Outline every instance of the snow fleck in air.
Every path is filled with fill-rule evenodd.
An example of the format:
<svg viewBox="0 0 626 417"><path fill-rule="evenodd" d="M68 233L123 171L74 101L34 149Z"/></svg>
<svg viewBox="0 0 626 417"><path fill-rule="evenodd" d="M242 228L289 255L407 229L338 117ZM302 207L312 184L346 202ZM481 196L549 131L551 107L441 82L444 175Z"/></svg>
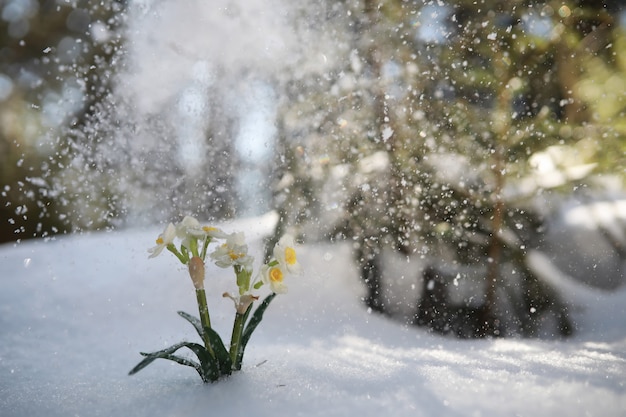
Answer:
<svg viewBox="0 0 626 417"><path fill-rule="evenodd" d="M394 132L392 128L388 126L387 126L383 129L382 134L382 140L385 142L392 136Z"/></svg>

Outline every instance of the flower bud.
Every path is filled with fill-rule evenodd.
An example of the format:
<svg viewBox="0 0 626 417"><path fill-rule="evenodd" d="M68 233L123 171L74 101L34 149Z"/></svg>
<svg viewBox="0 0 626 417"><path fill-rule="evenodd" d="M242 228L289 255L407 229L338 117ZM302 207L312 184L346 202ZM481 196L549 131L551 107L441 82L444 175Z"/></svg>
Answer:
<svg viewBox="0 0 626 417"><path fill-rule="evenodd" d="M223 298L230 298L234 302L237 313L244 315L250 305L255 301L260 298L251 294L246 294L236 297L231 295L231 294L227 292L223 294Z"/></svg>
<svg viewBox="0 0 626 417"><path fill-rule="evenodd" d="M195 288L198 290L204 288L203 284L205 276L205 270L204 263L200 257L195 256L190 259L188 264L189 272L191 278Z"/></svg>

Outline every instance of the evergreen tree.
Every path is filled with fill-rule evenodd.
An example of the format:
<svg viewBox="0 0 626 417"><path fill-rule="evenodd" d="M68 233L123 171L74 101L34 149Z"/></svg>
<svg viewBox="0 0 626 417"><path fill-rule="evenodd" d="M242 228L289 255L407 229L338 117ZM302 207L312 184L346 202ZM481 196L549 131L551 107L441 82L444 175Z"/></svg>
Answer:
<svg viewBox="0 0 626 417"><path fill-rule="evenodd" d="M299 114L309 116L317 129L301 141L314 162L324 151L328 178L342 181L340 187L346 196L343 218L329 234L346 236L354 242L355 257L368 291L364 301L375 311L390 312L385 286L383 251L388 248L410 255L419 254L428 262L422 277L424 287L414 319L415 323L463 337L479 337L517 333L530 336L545 332L566 335L573 331L568 313L557 292L532 269L527 257L529 250L538 246L543 226L542 212L536 208L536 195L549 185L535 174L530 163L533 156L552 147L575 149L589 145L589 138L569 134L574 130L593 133L594 116L580 94L580 82L593 75L584 71L585 63L593 58L604 62L618 44L615 17L605 4L588 2L470 1L419 4L400 1L381 2L342 2L339 23L349 28L343 48L348 51L333 75L319 82L316 94L308 95L309 111L298 106ZM473 292L456 301L451 293L453 279L467 269L479 271L483 277L472 284ZM563 187L580 177L564 175L563 180L548 187ZM436 23L427 31L419 31L433 19ZM350 175L338 175L343 166ZM552 328L541 328L546 323L554 323Z"/></svg>

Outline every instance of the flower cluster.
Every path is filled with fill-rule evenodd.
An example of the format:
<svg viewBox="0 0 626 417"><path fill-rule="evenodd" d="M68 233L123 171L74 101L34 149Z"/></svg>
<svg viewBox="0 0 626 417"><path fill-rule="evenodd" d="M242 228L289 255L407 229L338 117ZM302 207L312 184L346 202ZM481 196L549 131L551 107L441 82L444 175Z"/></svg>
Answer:
<svg viewBox="0 0 626 417"><path fill-rule="evenodd" d="M254 258L248 254L248 249L243 231L229 234L216 227L203 226L194 218L186 215L181 222L176 225L169 223L156 240L156 245L148 250L150 258L158 256L165 249L169 250L184 264L188 265L193 257L200 258L204 263L209 245L214 241L220 242L208 256L219 268L234 268L237 279L237 285L239 289L239 296L250 295L252 289L258 290L263 284L267 284L273 293L282 294L287 293L287 287L284 282L284 278L288 275L298 275L302 271L297 259L294 238L289 235L283 236L276 245L273 251L274 259L261 267L261 273L255 282L251 282L252 271ZM173 243L177 238L181 240L180 249ZM202 288L203 284L193 282L197 289Z"/></svg>
<svg viewBox="0 0 626 417"><path fill-rule="evenodd" d="M156 245L148 250L150 258L158 256L166 249L177 257L180 262L188 267L189 274L195 288L200 318L196 318L184 312L178 313L193 325L204 342L204 346L189 342L183 342L157 352L141 354L146 357L129 374L134 374L158 358L168 359L183 365L194 367L205 382L214 382L222 376L240 369L244 351L249 338L262 319L264 311L276 295L287 293L286 276L300 274L301 268L296 255L294 238L289 235L283 236L274 247L272 259L260 267L259 273L253 278L253 266L254 258L248 254L248 247L242 232L228 234L216 227L204 226L193 217L185 216L179 224L168 224L156 240ZM236 310L229 350L227 352L220 336L212 328L204 287L205 273L205 262L207 257L221 268L232 268L235 275L238 292L234 295L226 291L223 296L232 300ZM250 317L252 306L260 297L254 293L265 285L269 286L270 293ZM187 347L198 357L199 363L173 354L182 347ZM210 253L209 248L213 242L217 243ZM174 243L178 238L180 242L178 246Z"/></svg>

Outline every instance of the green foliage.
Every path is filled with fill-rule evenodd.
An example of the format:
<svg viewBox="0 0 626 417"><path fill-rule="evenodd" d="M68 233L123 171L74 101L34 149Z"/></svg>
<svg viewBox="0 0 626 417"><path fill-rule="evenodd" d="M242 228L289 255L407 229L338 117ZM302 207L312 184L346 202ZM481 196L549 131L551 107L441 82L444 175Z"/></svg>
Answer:
<svg viewBox="0 0 626 417"><path fill-rule="evenodd" d="M146 357L129 372L129 376L138 372L147 366L155 360L160 358L174 361L182 365L189 366L195 368L205 382L211 381L208 378L208 373L204 367L196 362L195 361L186 359L172 354L182 347L187 347L195 353L204 359L206 359L203 353L203 347L195 343L185 342L181 342L160 351L149 353L140 352L140 354Z"/></svg>
<svg viewBox="0 0 626 417"><path fill-rule="evenodd" d="M202 340L209 340L206 347L196 343L188 342L181 342L159 351L150 353L140 353L145 358L130 371L128 375L134 375L157 359L163 359L170 360L185 366L193 367L199 374L203 382L215 382L224 377L231 375L233 371L239 371L241 367L246 346L253 333L262 320L264 312L277 294L271 292L256 309L248 321L248 317L253 307L251 303L244 315L239 315L243 326L243 334L240 342L235 345L237 349L234 361L218 333L208 326L203 326L201 320L183 311L177 313L190 323L195 329ZM197 361L173 354L183 347L187 348L196 355Z"/></svg>
<svg viewBox="0 0 626 417"><path fill-rule="evenodd" d="M202 327L201 321L197 318L179 310L178 314L190 322L195 328L202 340L208 339L209 343L208 348L199 344L190 342L181 342L159 351L150 353L141 353L145 358L130 371L128 375L133 375L147 366L157 359L165 359L173 361L183 365L193 367L199 374L203 382L214 382L225 376L230 375L233 367L230 356L223 343L220 337L215 331L208 327ZM175 355L173 354L182 347L186 347L196 355L198 362Z"/></svg>

